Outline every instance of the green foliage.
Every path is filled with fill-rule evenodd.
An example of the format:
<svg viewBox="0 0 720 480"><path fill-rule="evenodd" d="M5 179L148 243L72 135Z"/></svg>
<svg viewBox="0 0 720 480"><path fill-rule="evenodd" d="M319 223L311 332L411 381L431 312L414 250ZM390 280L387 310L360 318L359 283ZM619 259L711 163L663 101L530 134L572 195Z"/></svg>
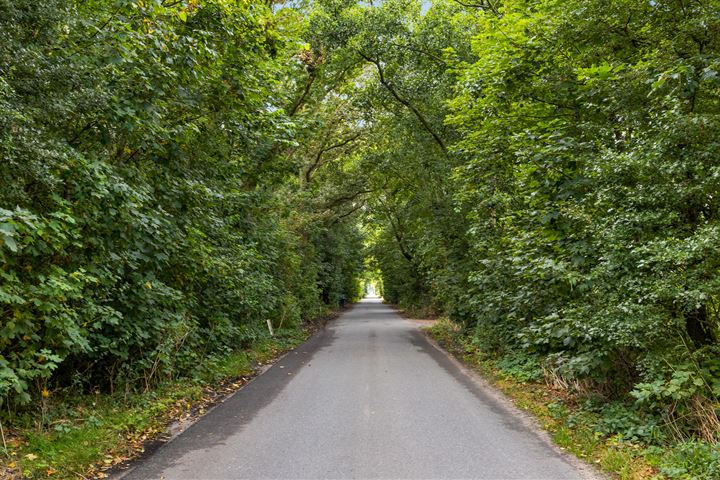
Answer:
<svg viewBox="0 0 720 480"><path fill-rule="evenodd" d="M378 193L368 200L373 255L381 268L385 299L409 308L424 306L450 314L484 349L508 360L508 369L521 368L525 354L538 359L545 370L567 385L586 385L609 399L627 400L635 396L638 410L683 424L683 435L715 436L708 424L719 425L712 408L698 410L697 404L717 405L718 287L718 178L713 161L717 156L720 86L715 75L720 51L717 6L671 2L541 1L510 0L478 9L440 2L418 15L418 3L398 0L374 6L344 2L320 2L311 21L318 49L363 66L353 93L363 105L372 141L358 155L367 166L365 184Z"/></svg>
<svg viewBox="0 0 720 480"><path fill-rule="evenodd" d="M651 442L699 437L717 441L720 388L720 176L716 160L720 151L720 10L716 2L569 0L509 0L472 5L449 1L387 0L376 4L346 0L318 0L306 8L256 2L24 1L0 3L0 233L0 393L23 403L47 384L146 388L155 378L190 373L201 357L218 356L261 338L268 318L278 327L293 326L357 298L366 254L386 300L414 310L447 314L470 340L513 378L531 382L543 374L558 385L611 402L599 415L598 432Z"/></svg>
<svg viewBox="0 0 720 480"><path fill-rule="evenodd" d="M698 395L717 399L709 354L718 341L716 245L715 180L710 159L714 157L718 85L704 73L717 62L719 39L710 32L717 19L709 10L665 2L616 2L609 9L606 2L534 2L534 10L522 2L505 2L502 15L480 15L473 47L475 61L458 65L458 89L447 121L463 134L455 149L469 160L455 171L461 186L457 199L468 207L476 265L471 272L473 321L478 335L492 337L498 348L519 346L546 357L547 366L566 379L593 379L607 395L621 397L634 388L642 406L649 407L652 396L665 409L670 402L688 403ZM677 365L688 355L697 360L686 370Z"/></svg>
<svg viewBox="0 0 720 480"><path fill-rule="evenodd" d="M159 379L189 374L202 359L244 347L264 336L267 318L279 326L295 326L355 297L355 282L362 264L359 232L351 225L352 218L331 225L316 218L315 207L298 201L293 163L286 150L305 140L305 118L294 117L289 105L297 101L288 85L306 75L298 58L304 22L298 12L257 2L156 2L152 1L32 2L0 2L0 206L0 395L14 404L26 403L43 389L71 385L112 390L147 388Z"/></svg>
<svg viewBox="0 0 720 480"><path fill-rule="evenodd" d="M720 445L716 445L695 441L688 441L680 444L673 448L671 454L663 460L660 466L661 472L668 477L674 479L683 479L711 480L720 477Z"/></svg>
<svg viewBox="0 0 720 480"><path fill-rule="evenodd" d="M698 437L715 442L720 434L718 348L720 344L719 191L717 164L720 128L720 43L717 2L508 0L463 6L462 2L434 2L424 14L418 1L396 0L374 4L330 0L317 2L310 19L311 47L355 79L342 93L362 108L353 128L365 138L353 153L362 169L344 171L373 194L366 197L365 230L369 232L370 253L380 267L385 300L414 310L427 309L449 315L478 348L500 361L511 376L532 381L542 371L552 381L576 393L598 397L624 408L600 413L602 435L619 434L648 443Z"/></svg>
<svg viewBox="0 0 720 480"><path fill-rule="evenodd" d="M543 373L537 358L533 356L528 355L522 352L509 352L497 360L495 366L505 374L510 376L516 380L521 382L538 381L542 379Z"/></svg>
<svg viewBox="0 0 720 480"><path fill-rule="evenodd" d="M604 436L611 436L615 435L624 440L631 442L641 442L651 445L663 444L667 439L660 421L657 417L650 415L641 416L635 408L618 402L601 404L597 409L598 419L595 429L600 434Z"/></svg>

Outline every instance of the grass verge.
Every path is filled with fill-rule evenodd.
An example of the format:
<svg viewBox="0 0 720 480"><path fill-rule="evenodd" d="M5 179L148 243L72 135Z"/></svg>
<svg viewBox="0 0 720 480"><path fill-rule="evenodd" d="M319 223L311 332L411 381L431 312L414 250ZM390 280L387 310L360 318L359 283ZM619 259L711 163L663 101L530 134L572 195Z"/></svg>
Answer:
<svg viewBox="0 0 720 480"><path fill-rule="evenodd" d="M308 338L311 330L279 330L274 337L268 337L257 341L249 349L230 353L223 357L205 360L192 378L182 378L161 383L145 393L88 394L80 395L70 392L54 392L45 399L35 415L16 416L11 428L3 421L3 443L0 447L0 478L59 479L106 478L108 469L139 456L148 448L168 437L168 427L175 422L188 422L201 415L211 406L241 387L257 374L261 366L270 363Z"/></svg>

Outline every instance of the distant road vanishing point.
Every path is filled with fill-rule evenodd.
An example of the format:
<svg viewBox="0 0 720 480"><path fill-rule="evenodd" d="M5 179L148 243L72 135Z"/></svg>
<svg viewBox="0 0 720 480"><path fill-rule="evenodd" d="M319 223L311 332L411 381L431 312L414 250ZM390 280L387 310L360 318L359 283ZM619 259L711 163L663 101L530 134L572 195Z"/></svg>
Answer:
<svg viewBox="0 0 720 480"><path fill-rule="evenodd" d="M487 386L429 342L414 322L404 319L375 298L367 298L288 355L166 445L122 476L126 479L215 479L238 478L261 479L471 479L580 479L601 478L591 467L561 452L533 428L532 423Z"/></svg>

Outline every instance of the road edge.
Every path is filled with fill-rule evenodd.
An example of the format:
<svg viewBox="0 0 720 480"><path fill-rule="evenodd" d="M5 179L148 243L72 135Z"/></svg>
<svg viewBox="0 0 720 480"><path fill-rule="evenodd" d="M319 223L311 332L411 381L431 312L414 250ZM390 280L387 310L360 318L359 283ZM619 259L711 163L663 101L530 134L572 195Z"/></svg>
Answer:
<svg viewBox="0 0 720 480"><path fill-rule="evenodd" d="M285 351L265 364L259 365L247 381L231 392L214 399L213 403L201 414L182 421L173 421L167 425L163 435L148 440L142 453L121 463L114 465L104 472L109 480L119 480L125 478L162 448L168 445L174 441L187 430L248 387L289 355L312 342L316 342L327 333L328 327L341 316L356 307L354 303L334 311L329 315L312 324L309 337L301 343Z"/></svg>
<svg viewBox="0 0 720 480"><path fill-rule="evenodd" d="M446 356L451 362L456 367L471 381L497 402L526 427L542 440L541 441L583 474L583 480L607 480L611 478L596 468L596 467L571 453L562 449L555 443L547 430L543 429L534 416L516 405L512 399L496 388L476 370L446 350L424 330L421 329L423 335L431 346Z"/></svg>
<svg viewBox="0 0 720 480"><path fill-rule="evenodd" d="M563 449L554 442L549 432L540 425L537 418L529 412L517 406L513 399L498 389L476 369L446 349L431 337L426 327L417 319L409 317L401 310L391 304L386 304L400 317L405 321L413 325L420 333L422 338L435 350L441 354L468 380L505 410L531 432L549 448L581 473L583 480L608 480L612 478L592 464L578 457L568 450Z"/></svg>

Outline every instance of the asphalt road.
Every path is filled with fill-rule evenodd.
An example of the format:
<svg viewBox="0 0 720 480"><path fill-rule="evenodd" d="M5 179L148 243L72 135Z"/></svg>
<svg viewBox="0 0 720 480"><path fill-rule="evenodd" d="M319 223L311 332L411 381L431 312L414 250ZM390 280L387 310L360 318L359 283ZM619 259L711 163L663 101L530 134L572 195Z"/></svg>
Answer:
<svg viewBox="0 0 720 480"><path fill-rule="evenodd" d="M366 299L283 359L125 475L124 480L137 479L314 478L412 478L435 479L458 478L497 479L565 479L598 478L587 466L561 453L533 428L530 422L490 388L427 341L414 322L403 319L376 299Z"/></svg>

